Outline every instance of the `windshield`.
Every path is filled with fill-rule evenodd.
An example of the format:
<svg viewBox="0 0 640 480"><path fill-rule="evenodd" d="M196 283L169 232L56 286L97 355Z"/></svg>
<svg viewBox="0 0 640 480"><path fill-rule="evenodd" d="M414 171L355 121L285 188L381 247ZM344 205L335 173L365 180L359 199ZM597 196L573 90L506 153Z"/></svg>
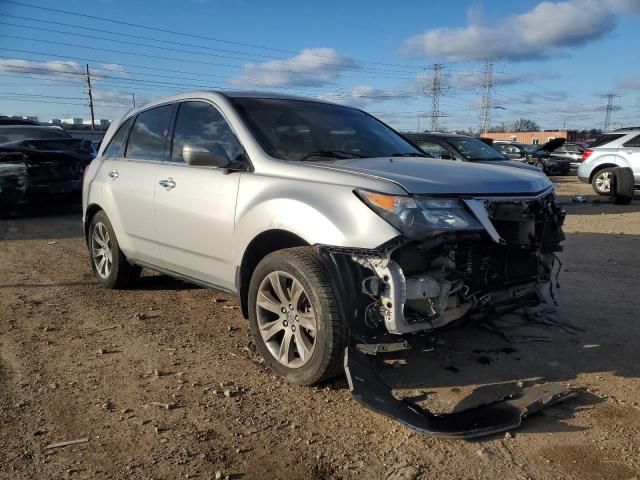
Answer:
<svg viewBox="0 0 640 480"><path fill-rule="evenodd" d="M247 124L265 151L274 157L290 161L315 160L326 158L357 158L406 155L425 156L423 154L392 130L374 118L363 112L352 108L310 101L279 99L247 98L232 98L232 102Z"/></svg>
<svg viewBox="0 0 640 480"><path fill-rule="evenodd" d="M505 156L494 148L483 142L475 138L467 137L451 137L446 140L450 144L464 156L468 161L476 161L497 160L495 161L505 160Z"/></svg>
<svg viewBox="0 0 640 480"><path fill-rule="evenodd" d="M39 128L27 127L21 128L12 127L10 128L0 128L0 143L4 143L32 139L45 139L66 138L70 138L70 136L66 131L56 128Z"/></svg>

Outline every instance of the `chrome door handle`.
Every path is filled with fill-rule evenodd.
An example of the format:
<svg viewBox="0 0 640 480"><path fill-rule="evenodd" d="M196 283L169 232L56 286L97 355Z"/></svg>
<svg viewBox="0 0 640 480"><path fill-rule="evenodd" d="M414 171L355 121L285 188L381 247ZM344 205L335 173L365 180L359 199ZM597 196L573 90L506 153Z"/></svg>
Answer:
<svg viewBox="0 0 640 480"><path fill-rule="evenodd" d="M176 183L175 182L172 178L167 178L169 179L163 179L159 181L159 184L164 187L168 189L172 189L176 187Z"/></svg>
<svg viewBox="0 0 640 480"><path fill-rule="evenodd" d="M115 179L119 177L119 172L117 171L109 171L108 174L109 177L113 179Z"/></svg>

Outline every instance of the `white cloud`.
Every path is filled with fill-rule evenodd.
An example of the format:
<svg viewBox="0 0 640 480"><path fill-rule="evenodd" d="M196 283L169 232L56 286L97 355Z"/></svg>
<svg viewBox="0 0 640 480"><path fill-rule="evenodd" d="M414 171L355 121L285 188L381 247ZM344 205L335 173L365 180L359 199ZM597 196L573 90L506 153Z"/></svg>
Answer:
<svg viewBox="0 0 640 480"><path fill-rule="evenodd" d="M373 103L393 100L414 98L418 93L418 91L381 89L366 85L359 85L351 88L344 93L325 93L317 96L325 100L347 105L361 108L369 104Z"/></svg>
<svg viewBox="0 0 640 480"><path fill-rule="evenodd" d="M406 54L417 57L430 56L449 59L454 61L477 60L488 58L504 59L515 61L547 58L559 54L562 48L583 45L591 41L601 38L615 28L618 14L625 13L640 13L640 0L570 0L562 2L541 2L531 10L525 13L508 17L492 27L477 23L470 23L467 27L453 28L435 28L411 37L405 43L404 50Z"/></svg>
<svg viewBox="0 0 640 480"><path fill-rule="evenodd" d="M345 55L340 55L331 48L313 48L303 50L294 57L282 60L275 60L257 64L253 63L245 64L242 72L229 80L231 84L244 87L296 87L325 85L332 82L343 72L357 69L358 65L353 58Z"/></svg>
<svg viewBox="0 0 640 480"><path fill-rule="evenodd" d="M132 96L130 92L125 92L113 90L108 90L98 89L93 91L93 98L96 102L111 103L115 104L116 103L133 106L133 101ZM137 103L141 104L146 101L139 97L136 99Z"/></svg>
<svg viewBox="0 0 640 480"><path fill-rule="evenodd" d="M84 76L86 73L86 66L72 61L36 61L17 59L2 59L0 62L0 74L4 73L9 74L32 75L43 77L50 80L67 82L75 76ZM126 70L122 65L116 64L98 64L98 70L91 70L91 77L97 79L111 77L121 77L126 74ZM112 70L113 74L107 72Z"/></svg>
<svg viewBox="0 0 640 480"><path fill-rule="evenodd" d="M617 84L617 88L624 90L640 90L640 75L632 75L622 78Z"/></svg>

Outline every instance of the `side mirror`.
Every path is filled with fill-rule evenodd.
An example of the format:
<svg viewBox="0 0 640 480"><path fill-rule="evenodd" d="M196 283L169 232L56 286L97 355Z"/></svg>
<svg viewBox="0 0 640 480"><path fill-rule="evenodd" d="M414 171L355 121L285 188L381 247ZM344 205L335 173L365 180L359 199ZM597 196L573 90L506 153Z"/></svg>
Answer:
<svg viewBox="0 0 640 480"><path fill-rule="evenodd" d="M232 163L226 152L219 143L214 142L205 146L184 144L182 153L184 161L189 165L196 166L211 166L223 168L228 166Z"/></svg>

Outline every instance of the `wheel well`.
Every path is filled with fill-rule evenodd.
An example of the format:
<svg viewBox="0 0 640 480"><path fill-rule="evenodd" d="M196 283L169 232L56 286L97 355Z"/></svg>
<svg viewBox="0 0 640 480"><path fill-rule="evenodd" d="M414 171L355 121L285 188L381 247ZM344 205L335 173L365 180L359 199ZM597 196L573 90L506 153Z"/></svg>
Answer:
<svg viewBox="0 0 640 480"><path fill-rule="evenodd" d="M260 261L269 254L275 251L283 249L301 246L308 246L309 244L300 237L290 232L283 230L270 230L260 234L253 239L246 249L243 256L240 267L240 273L238 281L239 285L239 293L242 313L245 318L248 318L248 292L249 286L253 272Z"/></svg>
<svg viewBox="0 0 640 480"><path fill-rule="evenodd" d="M601 170L605 168L615 168L619 166L615 164L609 164L605 163L597 166L592 171L589 178L589 182L591 182L592 181L594 176Z"/></svg>
<svg viewBox="0 0 640 480"><path fill-rule="evenodd" d="M85 239L86 240L88 235L89 229L90 224L92 219L98 212L102 210L97 204L91 204L87 209L85 217L84 229Z"/></svg>

